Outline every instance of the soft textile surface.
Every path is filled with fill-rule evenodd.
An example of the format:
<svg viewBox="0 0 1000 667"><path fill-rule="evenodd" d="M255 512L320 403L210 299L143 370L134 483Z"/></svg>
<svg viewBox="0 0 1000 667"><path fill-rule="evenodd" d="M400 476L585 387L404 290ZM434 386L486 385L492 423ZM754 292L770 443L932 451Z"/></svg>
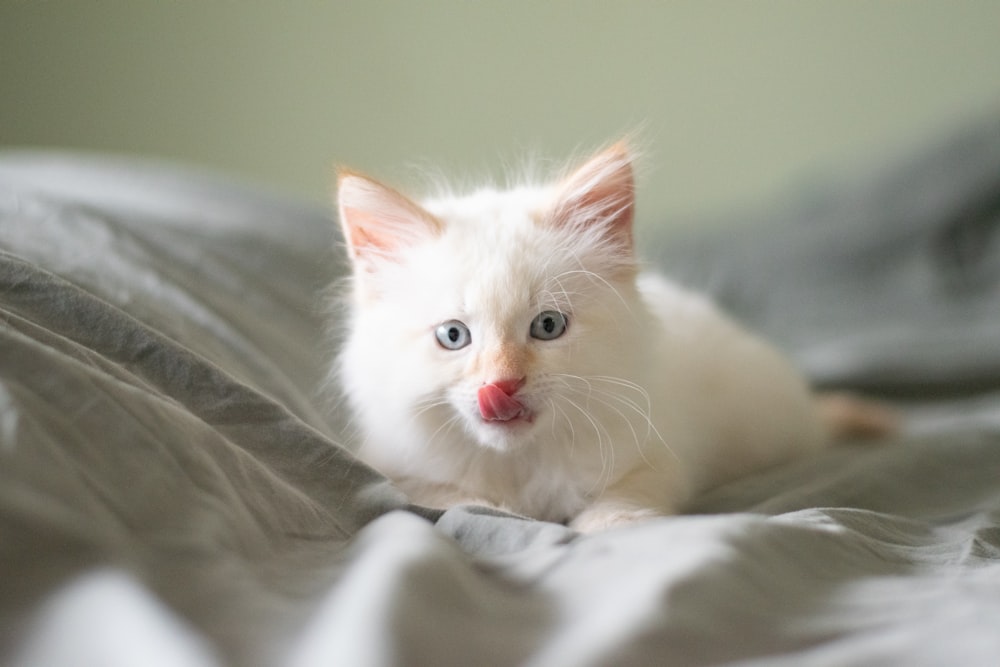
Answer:
<svg viewBox="0 0 1000 667"><path fill-rule="evenodd" d="M465 507L441 513L411 506L390 484L339 446L349 438L344 415L320 387L332 346L324 334L322 289L339 273L332 223L324 211L277 199L191 171L88 156L12 153L0 158L0 658L17 665L697 665L998 664L1000 644L1000 123L990 122L867 177L823 186L811 196L758 213L749 230L683 242L646 233L651 261L716 294L727 307L786 347L821 384L869 391L899 402L908 414L907 430L890 444L848 446L717 489L699 500L695 513L582 537L560 526Z"/></svg>

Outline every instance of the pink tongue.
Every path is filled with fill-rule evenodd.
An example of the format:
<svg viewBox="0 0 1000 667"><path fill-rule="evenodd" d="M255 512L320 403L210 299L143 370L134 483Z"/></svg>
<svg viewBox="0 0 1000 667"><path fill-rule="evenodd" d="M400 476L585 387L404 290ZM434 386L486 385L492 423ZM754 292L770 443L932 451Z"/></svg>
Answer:
<svg viewBox="0 0 1000 667"><path fill-rule="evenodd" d="M478 389L478 403L482 418L487 421L509 421L517 417L523 412L524 408L520 402L510 396L502 389L495 384L488 384Z"/></svg>

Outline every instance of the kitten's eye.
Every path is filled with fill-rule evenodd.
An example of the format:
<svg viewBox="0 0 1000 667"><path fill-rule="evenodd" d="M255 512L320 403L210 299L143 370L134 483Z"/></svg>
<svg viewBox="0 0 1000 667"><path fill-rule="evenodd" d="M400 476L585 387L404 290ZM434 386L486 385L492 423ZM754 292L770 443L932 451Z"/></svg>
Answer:
<svg viewBox="0 0 1000 667"><path fill-rule="evenodd" d="M449 350L457 350L465 347L471 343L471 335L467 326L461 322L456 320L451 320L441 324L436 328L435 333L437 340L442 347Z"/></svg>
<svg viewBox="0 0 1000 667"><path fill-rule="evenodd" d="M558 338L566 331L568 324L568 319L565 314L555 311L544 311L535 317L530 326L530 335L534 338L541 340L552 340Z"/></svg>

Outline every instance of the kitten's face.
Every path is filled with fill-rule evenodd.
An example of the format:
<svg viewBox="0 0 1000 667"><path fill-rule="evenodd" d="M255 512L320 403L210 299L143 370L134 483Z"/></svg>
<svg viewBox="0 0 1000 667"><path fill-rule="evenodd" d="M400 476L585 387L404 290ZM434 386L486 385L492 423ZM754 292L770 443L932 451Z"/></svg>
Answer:
<svg viewBox="0 0 1000 667"><path fill-rule="evenodd" d="M550 429L557 410L569 407L552 401L567 376L585 374L595 346L606 342L593 331L608 314L605 302L616 297L603 280L588 274L560 232L542 228L522 211L501 206L477 209L475 215L464 219L441 215L447 226L443 235L408 252L377 305L403 334L384 353L409 356L420 367L409 370L398 381L411 389L406 399L415 414L425 405L432 405L424 415L429 426L464 430L485 446L504 450L531 441L543 425Z"/></svg>
<svg viewBox="0 0 1000 667"><path fill-rule="evenodd" d="M628 327L628 305L634 294L634 268L631 253L631 172L621 152L603 156L600 170L589 164L568 180L584 180L587 188L547 187L502 192L483 191L472 196L431 201L419 206L368 180L354 184L366 189L353 199L341 181L341 214L355 263L355 310L349 352L343 360L346 389L372 422L379 413L402 415L430 441L463 433L482 446L503 451L526 446L549 433L572 426L588 408L598 378L605 378L621 350L623 327Z"/></svg>

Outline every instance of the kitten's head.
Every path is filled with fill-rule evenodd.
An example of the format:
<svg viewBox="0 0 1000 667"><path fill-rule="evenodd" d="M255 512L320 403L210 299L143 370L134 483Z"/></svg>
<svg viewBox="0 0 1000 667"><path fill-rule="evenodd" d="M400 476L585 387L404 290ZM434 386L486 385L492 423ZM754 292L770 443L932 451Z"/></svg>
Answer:
<svg viewBox="0 0 1000 667"><path fill-rule="evenodd" d="M551 185L500 190L482 190L463 197L446 197L418 203L369 178L345 170L338 175L338 211L353 268L352 320L340 367L343 387L370 437L403 438L403 432L418 434L423 441L472 439L482 446L502 450L525 446L544 434L574 428L593 397L595 384L608 381L628 355L636 291L632 231L634 189L630 153L623 142L601 152Z"/></svg>

